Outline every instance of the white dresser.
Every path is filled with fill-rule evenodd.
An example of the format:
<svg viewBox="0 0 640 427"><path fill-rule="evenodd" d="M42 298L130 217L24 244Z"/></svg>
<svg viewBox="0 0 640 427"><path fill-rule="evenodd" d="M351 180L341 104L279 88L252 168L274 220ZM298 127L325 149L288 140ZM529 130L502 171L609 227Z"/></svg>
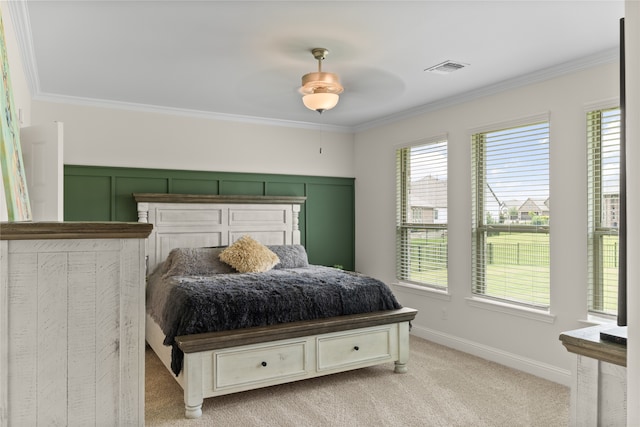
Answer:
<svg viewBox="0 0 640 427"><path fill-rule="evenodd" d="M140 426L144 425L144 314L145 240L152 228L151 224L131 223L0 223L0 426Z"/></svg>
<svg viewBox="0 0 640 427"><path fill-rule="evenodd" d="M604 341L600 337L600 332L612 328L612 325L600 325L566 332L560 335L560 340L567 350L576 355L571 392L570 427L625 426L627 417L627 345Z"/></svg>

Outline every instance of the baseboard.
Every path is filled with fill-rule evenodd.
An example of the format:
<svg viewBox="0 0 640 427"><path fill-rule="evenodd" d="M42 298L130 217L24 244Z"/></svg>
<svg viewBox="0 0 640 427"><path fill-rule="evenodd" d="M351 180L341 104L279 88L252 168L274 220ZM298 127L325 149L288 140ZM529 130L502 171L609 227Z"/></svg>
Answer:
<svg viewBox="0 0 640 427"><path fill-rule="evenodd" d="M571 371L563 369L515 354L481 344L427 328L416 325L412 325L411 334L424 339L494 362L546 379L550 381L571 387Z"/></svg>

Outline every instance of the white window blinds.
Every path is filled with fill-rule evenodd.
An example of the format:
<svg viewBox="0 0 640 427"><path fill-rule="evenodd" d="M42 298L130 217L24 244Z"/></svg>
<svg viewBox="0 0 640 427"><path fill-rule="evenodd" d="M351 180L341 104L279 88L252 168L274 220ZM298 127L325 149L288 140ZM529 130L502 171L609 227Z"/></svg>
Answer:
<svg viewBox="0 0 640 427"><path fill-rule="evenodd" d="M619 108L587 112L588 164L588 266L589 270L588 309L593 312L613 315L617 314L619 244L618 235L620 180L620 147L621 113Z"/></svg>
<svg viewBox="0 0 640 427"><path fill-rule="evenodd" d="M434 287L442 289L447 287L447 142L445 138L437 138L428 142L396 150L397 186L397 279L403 282Z"/></svg>
<svg viewBox="0 0 640 427"><path fill-rule="evenodd" d="M549 126L547 121L504 129L472 134L472 175L473 197L472 252L473 294L541 308L548 308L550 295L549 254Z"/></svg>

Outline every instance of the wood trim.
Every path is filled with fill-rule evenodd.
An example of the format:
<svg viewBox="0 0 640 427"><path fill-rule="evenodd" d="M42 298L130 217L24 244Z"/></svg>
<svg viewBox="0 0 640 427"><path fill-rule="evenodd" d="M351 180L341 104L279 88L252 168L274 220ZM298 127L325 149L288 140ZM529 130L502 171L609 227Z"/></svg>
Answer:
<svg viewBox="0 0 640 427"><path fill-rule="evenodd" d="M589 327L562 333L559 338L568 351L577 354L586 356L591 358L621 366L627 366L627 349L626 345L603 341L600 338L600 331L611 328L611 325L599 325L597 326Z"/></svg>
<svg viewBox="0 0 640 427"><path fill-rule="evenodd" d="M358 314L311 320L278 324L262 327L247 328L235 330L196 334L176 337L177 344L184 353L190 353L274 341L328 333L362 328L386 324L411 321L416 317L417 310L405 307L401 309Z"/></svg>
<svg viewBox="0 0 640 427"><path fill-rule="evenodd" d="M146 193L132 193L136 202L188 203L229 203L252 204L302 204L306 201L306 197L302 196L266 196L244 195L209 195L187 194Z"/></svg>
<svg viewBox="0 0 640 427"><path fill-rule="evenodd" d="M153 229L153 224L121 222L2 222L0 225L0 240L23 240L46 239L99 239L103 238L110 239L147 238Z"/></svg>

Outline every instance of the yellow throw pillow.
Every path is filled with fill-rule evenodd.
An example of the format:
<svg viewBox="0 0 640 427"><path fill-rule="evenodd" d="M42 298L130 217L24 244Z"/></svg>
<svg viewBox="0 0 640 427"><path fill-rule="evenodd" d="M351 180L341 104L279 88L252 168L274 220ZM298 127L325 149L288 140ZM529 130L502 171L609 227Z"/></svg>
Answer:
<svg viewBox="0 0 640 427"><path fill-rule="evenodd" d="M271 270L274 266L280 262L278 256L262 244L247 235L244 235L234 243L220 253L219 259L235 268L239 273L258 272L263 272Z"/></svg>

